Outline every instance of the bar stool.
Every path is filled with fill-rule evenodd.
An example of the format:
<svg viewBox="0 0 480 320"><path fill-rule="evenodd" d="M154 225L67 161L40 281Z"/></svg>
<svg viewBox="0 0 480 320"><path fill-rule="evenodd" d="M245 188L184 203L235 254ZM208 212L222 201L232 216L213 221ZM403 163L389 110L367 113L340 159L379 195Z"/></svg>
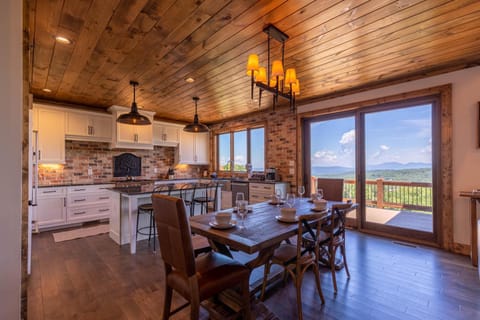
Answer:
<svg viewBox="0 0 480 320"><path fill-rule="evenodd" d="M202 196L196 196L194 192L193 201L193 205L192 207L194 208L196 204L200 204L201 208L201 214L208 213L209 211L209 205L212 204L213 211L217 210L217 193L218 182L214 182L216 183L211 183L204 185L202 192ZM198 189L197 187L194 191L197 191Z"/></svg>
<svg viewBox="0 0 480 320"><path fill-rule="evenodd" d="M190 216L193 216L193 196L195 192L196 184L185 184L180 187L180 198L184 200L185 206L189 208L188 209Z"/></svg>
<svg viewBox="0 0 480 320"><path fill-rule="evenodd" d="M153 209L153 203L147 203L138 206L137 211L136 230L136 234L148 235L148 241L150 246L150 241L153 236L153 252L156 252L156 237L157 235ZM152 194L157 193L162 193L170 195L171 191L171 185L159 185L153 189ZM149 225L144 227L139 228L139 218L140 214L145 214L149 215ZM148 229L148 233L144 230Z"/></svg>

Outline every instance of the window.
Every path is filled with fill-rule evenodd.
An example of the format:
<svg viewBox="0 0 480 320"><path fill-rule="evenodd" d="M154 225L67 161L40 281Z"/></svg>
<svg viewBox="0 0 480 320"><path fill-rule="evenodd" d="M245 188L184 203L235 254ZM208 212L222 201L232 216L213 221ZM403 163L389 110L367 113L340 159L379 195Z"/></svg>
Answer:
<svg viewBox="0 0 480 320"><path fill-rule="evenodd" d="M247 172L247 164L252 164L252 171L264 171L265 167L265 131L264 127L255 127L257 128L244 129L227 133L217 134L218 156L217 164L220 171L243 172Z"/></svg>

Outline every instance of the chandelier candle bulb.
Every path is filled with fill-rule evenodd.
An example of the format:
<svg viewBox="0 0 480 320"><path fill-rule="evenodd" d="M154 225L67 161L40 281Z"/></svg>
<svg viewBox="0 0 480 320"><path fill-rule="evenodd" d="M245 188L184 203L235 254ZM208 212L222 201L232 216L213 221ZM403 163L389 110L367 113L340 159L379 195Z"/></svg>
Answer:
<svg viewBox="0 0 480 320"><path fill-rule="evenodd" d="M296 72L294 68L289 68L286 70L285 81L285 85L289 86L290 85L295 83L297 79L296 78Z"/></svg>
<svg viewBox="0 0 480 320"><path fill-rule="evenodd" d="M282 80L284 76L284 72L282 62L279 60L274 60L272 64L272 77L274 78L278 77L279 80Z"/></svg>
<svg viewBox="0 0 480 320"><path fill-rule="evenodd" d="M258 82L266 84L267 82L266 69L265 67L261 67L258 69L258 73L255 79L257 83Z"/></svg>

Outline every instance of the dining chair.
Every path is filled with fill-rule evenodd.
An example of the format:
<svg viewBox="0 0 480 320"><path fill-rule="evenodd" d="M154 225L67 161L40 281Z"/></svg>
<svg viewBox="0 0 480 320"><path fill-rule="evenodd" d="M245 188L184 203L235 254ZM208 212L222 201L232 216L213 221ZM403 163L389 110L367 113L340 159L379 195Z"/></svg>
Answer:
<svg viewBox="0 0 480 320"><path fill-rule="evenodd" d="M250 270L244 265L224 255L214 252L210 252L195 258L192 243L190 226L184 203L182 199L161 194L154 194L152 198L162 259L164 264L165 284L165 290L162 319L165 320L189 304L191 308L190 319L195 320L199 318L200 303L205 300L214 296L227 289L238 287L242 306L242 313L243 319L250 319L250 303L249 284ZM173 291L174 290L189 302L171 311L171 306Z"/></svg>
<svg viewBox="0 0 480 320"><path fill-rule="evenodd" d="M344 179L328 178L317 178L317 190L322 188L323 192L323 198L329 201L343 201L343 195Z"/></svg>
<svg viewBox="0 0 480 320"><path fill-rule="evenodd" d="M319 243L315 245L313 250L306 250L302 245L302 236L304 232L313 232L311 225L315 225L315 229L320 228L321 223L318 222L325 216L325 211L316 213L303 215L298 216L298 227L296 244L286 243L281 244L275 251L272 257L266 264L264 270L264 276L260 300L264 300L265 291L271 266L275 264L282 266L285 274L291 276L296 288L298 319L303 319L301 295L301 290L302 282L305 272L311 267L313 271L315 278L318 293L323 305L325 302L322 291L320 281L318 261L319 249Z"/></svg>
<svg viewBox="0 0 480 320"><path fill-rule="evenodd" d="M335 294L337 293L336 270L337 266L336 255L339 247L342 257L342 262L348 278L350 278L350 273L348 267L345 246L345 221L347 213L354 208L352 203L340 203L332 205L330 218L328 222L320 226L320 231L314 234L306 233L303 236L303 245L307 248L312 248L313 246L318 244L320 248L320 252L319 261L325 261L331 272L333 285Z"/></svg>
<svg viewBox="0 0 480 320"><path fill-rule="evenodd" d="M140 234L144 235L148 235L148 242L150 246L150 241L153 236L153 252L156 252L156 232L155 221L153 211L153 206L151 202L139 205L137 209L136 230L137 235ZM170 195L172 186L167 184L168 185L158 185L153 189L152 194L161 192L166 193ZM148 215L149 221L149 225L144 227L139 227L139 218L142 213ZM148 233L145 231L148 230Z"/></svg>

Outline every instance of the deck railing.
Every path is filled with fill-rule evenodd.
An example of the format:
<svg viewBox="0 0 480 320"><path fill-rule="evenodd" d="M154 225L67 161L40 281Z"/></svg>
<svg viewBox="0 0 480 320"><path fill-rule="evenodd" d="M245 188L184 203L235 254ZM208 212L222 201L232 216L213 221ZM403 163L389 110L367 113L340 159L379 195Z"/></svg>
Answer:
<svg viewBox="0 0 480 320"><path fill-rule="evenodd" d="M374 180L366 180L366 205L373 206L380 208L387 208L404 209L424 211L432 211L432 183L414 182L391 181L380 179ZM355 199L356 191L355 179L344 179L344 199ZM311 181L312 191L316 189L316 181L317 177L312 176Z"/></svg>

